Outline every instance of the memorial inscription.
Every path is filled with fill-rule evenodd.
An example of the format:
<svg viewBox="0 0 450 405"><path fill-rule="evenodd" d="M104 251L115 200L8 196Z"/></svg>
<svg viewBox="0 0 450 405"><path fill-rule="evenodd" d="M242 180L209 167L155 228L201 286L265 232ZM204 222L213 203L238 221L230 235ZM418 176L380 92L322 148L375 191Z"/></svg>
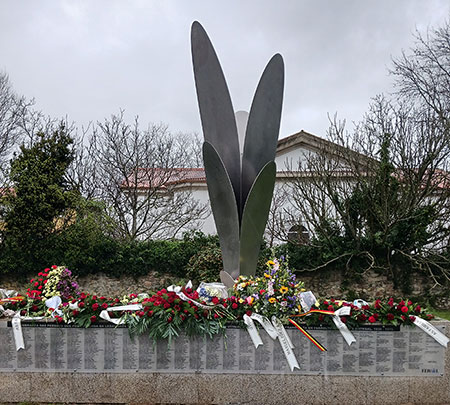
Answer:
<svg viewBox="0 0 450 405"><path fill-rule="evenodd" d="M11 328L6 326L6 322L0 322L0 372L21 371L35 371L99 373L104 372L123 373L138 372L181 373L198 373L291 374L279 341L273 340L261 329L260 334L264 344L255 349L247 332L237 327L229 326L225 337L217 336L213 339L181 335L168 346L167 341L158 341L156 345L146 336L130 338L125 328L62 328L23 327L25 349L16 352ZM317 329L311 332L327 349L326 353L320 351L294 329L286 329L292 341L300 368L293 374L316 375L416 376L441 376L444 371L445 348L419 329L404 327L400 331L380 330L354 330L356 342L349 347L337 330ZM442 331L444 326L437 326Z"/></svg>

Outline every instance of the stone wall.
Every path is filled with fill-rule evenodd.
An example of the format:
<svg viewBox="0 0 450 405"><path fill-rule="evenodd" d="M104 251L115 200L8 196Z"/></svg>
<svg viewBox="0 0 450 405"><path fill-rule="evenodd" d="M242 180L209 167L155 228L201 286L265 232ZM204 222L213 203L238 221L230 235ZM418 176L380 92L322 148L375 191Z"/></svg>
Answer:
<svg viewBox="0 0 450 405"><path fill-rule="evenodd" d="M224 374L161 372L137 373L122 373L102 372L94 373L72 372L0 372L0 401L11 403L35 402L44 403L79 403L96 404L103 403L138 404L284 404L343 404L350 405L427 404L450 405L450 349L446 349L444 361L445 367L443 375L431 377L413 376L364 376L280 374ZM446 335L450 336L450 322L443 322L446 326Z"/></svg>

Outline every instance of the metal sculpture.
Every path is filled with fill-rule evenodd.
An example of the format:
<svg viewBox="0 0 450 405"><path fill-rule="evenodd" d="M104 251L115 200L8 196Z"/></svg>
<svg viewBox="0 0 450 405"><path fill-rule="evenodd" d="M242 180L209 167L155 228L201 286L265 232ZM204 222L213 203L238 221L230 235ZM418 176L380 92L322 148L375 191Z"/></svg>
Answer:
<svg viewBox="0 0 450 405"><path fill-rule="evenodd" d="M249 276L255 274L260 247L268 216L273 193L276 172L275 157L280 124L284 83L284 66L282 57L278 54L274 55L265 68L256 90L251 107L246 128L242 159L240 151L238 134L233 107L223 72L214 49L204 29L198 22L194 22L191 31L191 42L194 73L199 107L204 136L203 157L209 196L221 248L224 267L221 278L225 285L231 285L240 274Z"/></svg>

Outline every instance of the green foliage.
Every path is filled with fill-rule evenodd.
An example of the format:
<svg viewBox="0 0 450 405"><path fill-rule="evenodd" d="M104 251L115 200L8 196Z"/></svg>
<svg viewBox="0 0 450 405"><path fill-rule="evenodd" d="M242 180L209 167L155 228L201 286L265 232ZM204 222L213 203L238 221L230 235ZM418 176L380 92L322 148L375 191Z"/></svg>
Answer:
<svg viewBox="0 0 450 405"><path fill-rule="evenodd" d="M38 266L44 266L49 261L45 257L53 235L65 228L65 222L77 198L76 194L70 191L65 182L65 171L73 158L71 147L73 140L66 132L63 126L50 135L38 133L36 142L29 147L21 145L20 152L11 162L10 177L15 190L9 194L3 199L5 227L3 231L3 242L1 248L0 264L3 272L8 269L17 271L17 275L32 271Z"/></svg>
<svg viewBox="0 0 450 405"><path fill-rule="evenodd" d="M11 163L10 177L15 191L6 197L7 212L5 216L6 226L6 237L12 237L26 248L32 248L35 241L43 239L55 230L55 219L63 215L67 209L71 207L73 203L74 195L68 190L64 180L65 172L73 157L70 147L73 142L72 138L66 133L64 127L62 126L50 136L42 133L37 134L37 142L29 147L21 146L19 155L14 158Z"/></svg>
<svg viewBox="0 0 450 405"><path fill-rule="evenodd" d="M215 245L209 245L192 256L186 268L186 277L197 282L203 281L208 282L220 281L220 272L223 268L222 257L220 248Z"/></svg>

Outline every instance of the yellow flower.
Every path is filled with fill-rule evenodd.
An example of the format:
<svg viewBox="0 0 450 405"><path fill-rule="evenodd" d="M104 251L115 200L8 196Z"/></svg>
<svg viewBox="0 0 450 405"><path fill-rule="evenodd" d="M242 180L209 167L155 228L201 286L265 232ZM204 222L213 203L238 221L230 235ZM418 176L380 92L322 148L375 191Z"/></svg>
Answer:
<svg viewBox="0 0 450 405"><path fill-rule="evenodd" d="M268 302L269 300L269 303L275 303L276 301L277 300L273 297L269 298Z"/></svg>
<svg viewBox="0 0 450 405"><path fill-rule="evenodd" d="M268 278L269 280L271 277L272 276L266 273L264 273L264 277Z"/></svg>
<svg viewBox="0 0 450 405"><path fill-rule="evenodd" d="M268 265L275 265L275 262L271 260L270 260L265 263Z"/></svg>
<svg viewBox="0 0 450 405"><path fill-rule="evenodd" d="M282 294L286 294L284 293L288 292L288 288L284 286L283 285L280 289L280 291Z"/></svg>
<svg viewBox="0 0 450 405"><path fill-rule="evenodd" d="M239 303L243 303L244 301L241 297L239 300Z"/></svg>

